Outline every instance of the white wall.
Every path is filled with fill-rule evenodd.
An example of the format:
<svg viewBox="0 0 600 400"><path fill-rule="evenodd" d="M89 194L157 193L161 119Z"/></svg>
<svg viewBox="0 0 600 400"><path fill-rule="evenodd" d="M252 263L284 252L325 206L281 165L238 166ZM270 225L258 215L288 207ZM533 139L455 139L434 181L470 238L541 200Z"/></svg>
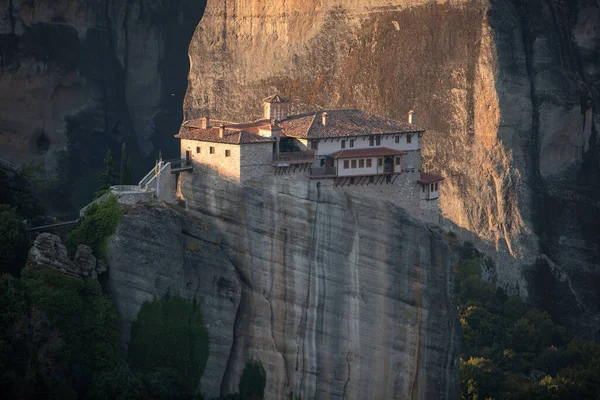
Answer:
<svg viewBox="0 0 600 400"><path fill-rule="evenodd" d="M354 159L356 160L357 168L352 168L344 169L344 159L340 159L336 160L337 162L337 172L338 176L368 175L373 174L377 174L377 157L369 157L373 165L369 168L366 167L366 162L367 158L361 158L365 160L365 168L358 168L359 163L358 159ZM352 159L348 159L351 168L352 163Z"/></svg>
<svg viewBox="0 0 600 400"><path fill-rule="evenodd" d="M317 155L327 155L343 149L341 147L342 140L346 140L346 150L355 149L369 148L369 137L356 137L354 138L350 138L319 139ZM401 150L418 150L420 147L420 143L418 134L412 134L411 144L407 143L407 134L402 134L399 138L399 143L395 143L395 137L401 135L381 135L381 144L378 146L375 138L372 148L379 147L386 147ZM350 146L350 139L354 139L355 141L353 149Z"/></svg>

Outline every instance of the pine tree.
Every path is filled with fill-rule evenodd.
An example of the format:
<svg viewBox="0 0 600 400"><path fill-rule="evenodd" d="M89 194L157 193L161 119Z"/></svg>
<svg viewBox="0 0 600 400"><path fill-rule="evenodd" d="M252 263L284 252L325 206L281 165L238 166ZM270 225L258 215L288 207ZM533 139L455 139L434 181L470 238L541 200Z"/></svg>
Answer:
<svg viewBox="0 0 600 400"><path fill-rule="evenodd" d="M122 146L120 169L120 185L127 185L131 183L131 162L130 157L127 156L126 148L126 144L124 142Z"/></svg>
<svg viewBox="0 0 600 400"><path fill-rule="evenodd" d="M104 161L104 171L100 174L98 179L100 183L99 190L96 195L98 197L100 196L110 189L110 187L114 185L115 176L114 175L114 162L113 162L111 150L109 149L106 154Z"/></svg>

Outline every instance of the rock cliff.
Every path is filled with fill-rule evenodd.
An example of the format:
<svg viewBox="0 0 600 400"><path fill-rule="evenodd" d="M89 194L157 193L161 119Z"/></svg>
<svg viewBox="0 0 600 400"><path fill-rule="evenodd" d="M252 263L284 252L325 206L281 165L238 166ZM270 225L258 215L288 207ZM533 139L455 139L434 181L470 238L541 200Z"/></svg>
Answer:
<svg viewBox="0 0 600 400"><path fill-rule="evenodd" d="M458 364L459 328L455 309L451 300L454 254L438 235L390 203L378 203L327 189L298 185L294 183L240 188L199 175L186 174L181 181L181 192L187 201L187 212L166 206L136 206L126 211L108 248L110 291L121 316L122 340L127 343L132 322L143 302L170 290L183 296L200 300L210 336L210 356L200 388L210 396L235 392L246 361L260 359L267 372L266 399L283 399L291 392L304 399L323 398L370 399L434 399L458 397Z"/></svg>
<svg viewBox="0 0 600 400"><path fill-rule="evenodd" d="M600 64L597 55L600 50L600 5L597 0L486 0L470 1L404 0L334 1L209 0L204 16L190 44L191 71L184 106L185 117L206 115L236 120L260 116L260 98L277 91L292 98L294 113L317 107L356 107L402 120L410 108L416 110L417 123L431 130L425 136L424 167L442 172L447 178L442 186L440 206L448 228L474 241L493 258L486 278L514 293L518 293L550 311L556 318L581 334L600 338L600 226L596 222L600 216L598 137L600 118Z"/></svg>
<svg viewBox="0 0 600 400"><path fill-rule="evenodd" d="M62 188L67 194L72 191L93 192L97 173L107 149L118 150L123 142L128 143L137 177L146 168L141 161L151 157L151 165L158 149L167 150L175 147L170 135L158 135L163 132L176 132L181 122L181 108L189 65L187 51L190 38L203 12L205 1L185 0L93 0L89 1L69 0L2 0L0 7L0 156L16 164L31 160L42 163L50 175L59 174L62 181L67 181ZM63 192L61 203L66 199Z"/></svg>

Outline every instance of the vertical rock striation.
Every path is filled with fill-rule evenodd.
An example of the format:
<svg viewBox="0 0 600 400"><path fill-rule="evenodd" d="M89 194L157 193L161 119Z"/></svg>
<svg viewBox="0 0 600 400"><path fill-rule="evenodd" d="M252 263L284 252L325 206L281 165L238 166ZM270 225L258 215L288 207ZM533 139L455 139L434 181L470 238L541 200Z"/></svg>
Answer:
<svg viewBox="0 0 600 400"><path fill-rule="evenodd" d="M189 214L185 215L163 208L137 208L126 213L109 247L110 285L122 318L123 340L127 340L131 322L143 301L164 294L168 288L188 297L200 298L210 335L210 358L200 387L210 396L235 392L246 361L256 358L262 362L267 372L266 399L282 399L292 392L301 398L392 399L425 399L456 398L458 394L458 320L451 298L454 255L438 235L391 204L354 197L328 189L291 184L267 185L241 188L198 175L186 175L181 182L181 191L186 199Z"/></svg>
<svg viewBox="0 0 600 400"><path fill-rule="evenodd" d="M449 227L466 238L471 236L495 261L486 278L541 305L574 330L587 336L600 337L600 228L594 223L600 215L600 200L598 142L600 88L598 54L600 47L600 6L596 0L491 0L442 2L437 0L305 1L235 0L226 2L208 1L206 12L190 44L191 71L183 111L188 118L204 115L242 120L260 115L259 99L275 91L291 97L295 112L317 107L356 107L402 120L410 108L416 110L417 122L431 130L425 135L424 168L441 171L447 178L442 186L440 206Z"/></svg>

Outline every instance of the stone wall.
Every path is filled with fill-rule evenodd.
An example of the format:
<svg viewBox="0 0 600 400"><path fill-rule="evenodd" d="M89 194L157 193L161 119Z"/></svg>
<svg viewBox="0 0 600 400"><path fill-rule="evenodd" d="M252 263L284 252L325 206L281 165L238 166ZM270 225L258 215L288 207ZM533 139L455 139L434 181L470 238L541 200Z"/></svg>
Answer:
<svg viewBox="0 0 600 400"><path fill-rule="evenodd" d="M191 140L181 139L181 157L186 158L186 149L191 152L194 173L198 173L217 174L223 179L234 182L239 182L240 178L240 166L241 154L240 145L219 143L205 142ZM226 158L225 153L226 149L230 151L230 156ZM210 147L214 147L214 153L210 154ZM200 153L197 153L197 147L200 147Z"/></svg>
<svg viewBox="0 0 600 400"><path fill-rule="evenodd" d="M240 170L241 178L240 180L242 184L250 180L262 180L269 179L274 173L274 169L272 165L273 159L273 143L257 143L253 144L241 145Z"/></svg>

